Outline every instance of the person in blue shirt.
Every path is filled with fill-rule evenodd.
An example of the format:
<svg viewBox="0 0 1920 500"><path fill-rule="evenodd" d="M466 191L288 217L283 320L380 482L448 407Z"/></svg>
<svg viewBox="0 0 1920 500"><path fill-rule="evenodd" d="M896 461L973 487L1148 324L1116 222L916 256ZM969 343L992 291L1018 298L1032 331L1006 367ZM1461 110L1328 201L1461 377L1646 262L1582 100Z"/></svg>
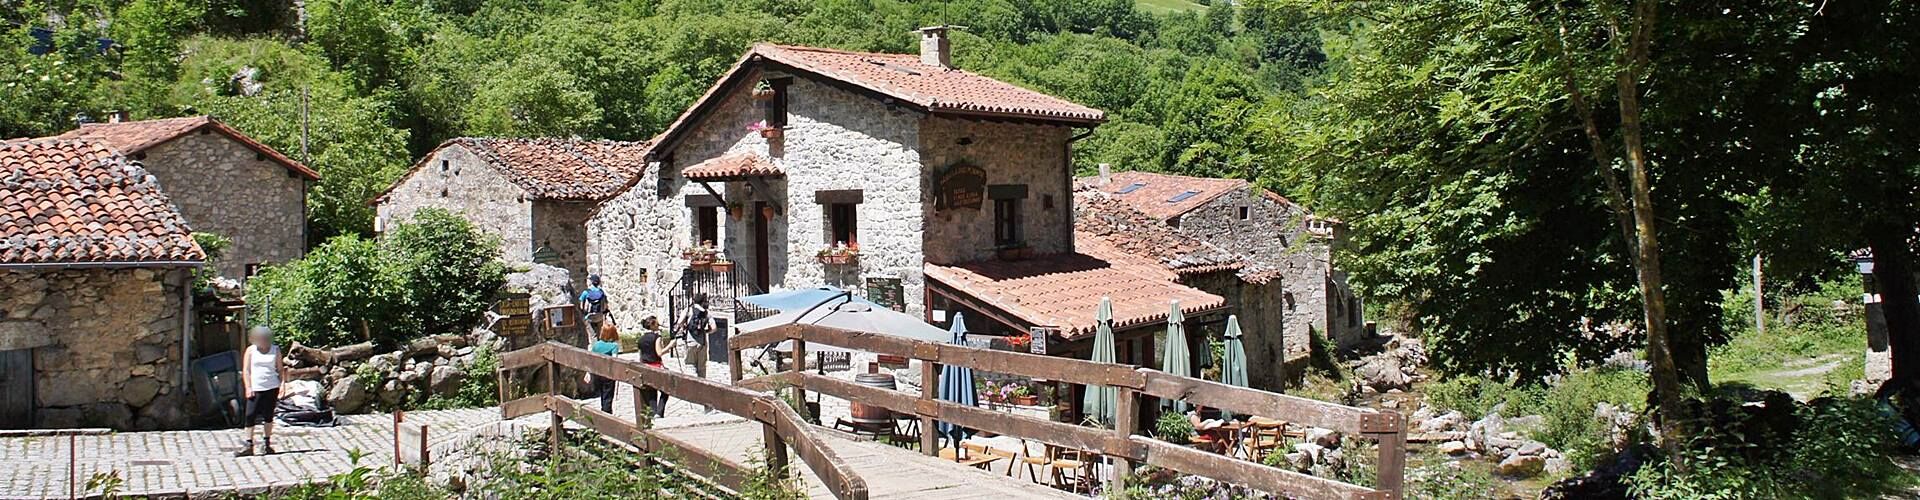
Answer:
<svg viewBox="0 0 1920 500"><path fill-rule="evenodd" d="M596 354L611 356L616 356L619 352L619 336L617 327L609 321L600 328L598 337L590 346L590 351ZM612 379L595 375L589 375L589 381L595 393L600 398L600 406L603 412L613 413L613 400L615 393L615 383Z"/></svg>
<svg viewBox="0 0 1920 500"><path fill-rule="evenodd" d="M589 287L581 293L578 299L578 306L584 314L591 331L599 331L608 313L608 296L601 287L601 278L597 274L588 276Z"/></svg>

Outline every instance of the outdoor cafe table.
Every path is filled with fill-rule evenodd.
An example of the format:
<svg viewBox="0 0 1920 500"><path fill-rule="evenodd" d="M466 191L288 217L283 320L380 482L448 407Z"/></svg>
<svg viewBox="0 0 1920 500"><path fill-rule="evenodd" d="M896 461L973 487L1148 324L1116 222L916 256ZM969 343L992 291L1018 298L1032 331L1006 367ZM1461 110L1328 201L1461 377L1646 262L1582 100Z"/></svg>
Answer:
<svg viewBox="0 0 1920 500"><path fill-rule="evenodd" d="M939 458L946 460L953 461L962 465L990 469L992 463L1003 458L987 453L970 453L966 458L957 458L953 448L942 448L939 452Z"/></svg>

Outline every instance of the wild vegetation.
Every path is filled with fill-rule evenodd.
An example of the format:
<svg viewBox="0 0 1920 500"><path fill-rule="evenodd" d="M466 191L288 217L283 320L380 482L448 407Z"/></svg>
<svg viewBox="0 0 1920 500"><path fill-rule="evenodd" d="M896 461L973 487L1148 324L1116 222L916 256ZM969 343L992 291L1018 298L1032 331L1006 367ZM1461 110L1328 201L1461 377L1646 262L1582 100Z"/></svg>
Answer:
<svg viewBox="0 0 1920 500"><path fill-rule="evenodd" d="M328 240L300 260L269 267L253 279L247 291L251 316L262 320L285 340L313 347L334 347L368 341L389 348L423 336L449 333L464 334L477 323L506 278L497 237L484 233L467 220L443 210L426 208L376 241L349 234Z"/></svg>

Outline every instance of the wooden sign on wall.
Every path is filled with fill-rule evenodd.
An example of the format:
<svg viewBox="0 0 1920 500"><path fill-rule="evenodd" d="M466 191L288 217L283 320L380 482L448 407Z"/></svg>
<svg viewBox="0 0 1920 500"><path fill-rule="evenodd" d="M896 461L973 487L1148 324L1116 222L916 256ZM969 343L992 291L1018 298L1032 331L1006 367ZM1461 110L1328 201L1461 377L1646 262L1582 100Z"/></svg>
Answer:
<svg viewBox="0 0 1920 500"><path fill-rule="evenodd" d="M503 297L495 305L496 312L506 317L500 320L495 326L496 334L504 336L515 336L528 334L531 329L532 318L530 308L529 296L525 294L517 294Z"/></svg>
<svg viewBox="0 0 1920 500"><path fill-rule="evenodd" d="M960 163L951 166L937 176L935 190L937 194L936 209L966 208L975 209L981 208L985 195L986 181L984 171L981 167L964 163Z"/></svg>

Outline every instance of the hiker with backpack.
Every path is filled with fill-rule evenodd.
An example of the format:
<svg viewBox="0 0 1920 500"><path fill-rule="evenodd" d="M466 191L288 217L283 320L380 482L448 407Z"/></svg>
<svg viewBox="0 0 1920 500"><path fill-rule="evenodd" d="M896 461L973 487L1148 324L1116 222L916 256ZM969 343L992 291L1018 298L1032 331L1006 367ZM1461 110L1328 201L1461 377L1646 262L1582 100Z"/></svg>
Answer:
<svg viewBox="0 0 1920 500"><path fill-rule="evenodd" d="M589 276L589 287L579 295L578 306L584 314L589 327L589 332L599 332L609 310L608 305L608 296L601 287L601 277L595 274Z"/></svg>
<svg viewBox="0 0 1920 500"><path fill-rule="evenodd" d="M680 336L688 339L684 363L692 367L697 377L705 379L708 356L706 343L715 326L708 308L708 296L703 292L694 295L689 312L680 330Z"/></svg>

